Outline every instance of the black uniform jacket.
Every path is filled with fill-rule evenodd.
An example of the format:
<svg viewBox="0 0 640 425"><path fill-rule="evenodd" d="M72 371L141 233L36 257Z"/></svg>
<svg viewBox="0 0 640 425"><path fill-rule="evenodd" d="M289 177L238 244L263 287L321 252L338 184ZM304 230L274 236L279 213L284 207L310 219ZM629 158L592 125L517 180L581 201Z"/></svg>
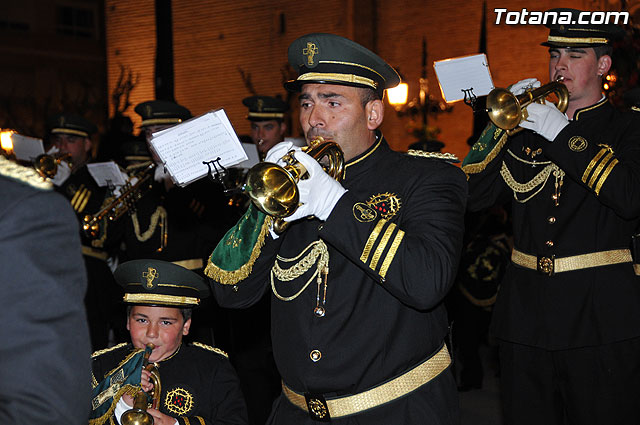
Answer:
<svg viewBox="0 0 640 425"><path fill-rule="evenodd" d="M72 173L64 182L61 186L56 187L56 191L60 192L68 199L76 214L79 224L82 243L85 248L82 252L87 256L92 256L99 255L100 252L104 252L105 259L107 253L113 253L114 247L119 243L122 236L122 227L119 221L113 222L108 221L105 216L101 223L101 234L96 238L90 238L82 230L83 219L87 215L92 215L98 213L108 202L109 192L107 187L100 187L96 182L89 172L87 165L83 165Z"/></svg>
<svg viewBox="0 0 640 425"><path fill-rule="evenodd" d="M88 362L90 347L86 316L82 302L87 286L76 221L68 202L50 188L42 190L43 181L33 170L18 166L0 156L0 299L3 303L0 312L0 424L27 423L49 425L65 424L78 425L87 423L90 394Z"/></svg>
<svg viewBox="0 0 640 425"><path fill-rule="evenodd" d="M173 187L167 191L162 182L154 182L152 188L137 202L134 210L135 216L125 217L125 251L122 256L123 261L143 258L158 259L166 261L179 261L199 259L204 263L208 255L229 226L234 222L233 213L219 187L205 179L201 179L184 188Z"/></svg>
<svg viewBox="0 0 640 425"><path fill-rule="evenodd" d="M222 306L244 307L256 302L266 290L271 290L270 272L278 254L278 264L285 269L294 265L280 260L297 257L310 243L321 240L328 246L329 270L326 289L313 278L296 299L284 301L272 294L272 335L274 356L284 382L296 392L322 393L326 396L360 393L404 372L427 358L439 348L447 331L446 313L441 301L452 284L461 247L463 217L467 190L463 172L442 160L422 158L392 151L381 136L370 149L347 163L343 185L348 191L342 196L325 223L315 218L296 221L276 240L269 237L249 277L234 286L214 284L215 295ZM431 391L419 397L435 397L426 404L420 399L421 407L374 409L371 414L382 421L403 423L413 409L414 419L426 417L415 411L448 410ZM310 270L292 281L283 282L273 277L273 286L282 298L293 296L303 288L316 269L314 265ZM275 423L295 423L290 417L276 416ZM326 312L323 318L313 313L317 305L323 306ZM289 409L298 409L282 399L280 405ZM397 421L391 420L394 410Z"/></svg>
<svg viewBox="0 0 640 425"><path fill-rule="evenodd" d="M478 209L494 204L498 199L512 200L514 244L515 249L534 256L563 257L609 250L629 249L632 235L638 232L640 213L640 112L618 112L606 99L576 112L574 120L562 130L552 143L526 129L513 137L482 171L469 174L470 209ZM508 268L493 315L493 331L500 339L554 350L608 343L640 336L640 282L631 263L626 263L562 272L550 276L512 264ZM518 202L499 171L505 166L515 181L521 183L530 181L550 163L557 165L564 176L561 182L552 171L546 182L532 186L528 193L517 193Z"/></svg>
<svg viewBox="0 0 640 425"><path fill-rule="evenodd" d="M157 363L161 389L159 410L163 413L176 418L180 424L201 424L203 419L205 424L248 424L246 408L236 373L227 358L221 351L202 344L183 344L174 355ZM109 349L100 351L92 356L93 381L95 385L120 364L134 349L133 344L122 344Z"/></svg>

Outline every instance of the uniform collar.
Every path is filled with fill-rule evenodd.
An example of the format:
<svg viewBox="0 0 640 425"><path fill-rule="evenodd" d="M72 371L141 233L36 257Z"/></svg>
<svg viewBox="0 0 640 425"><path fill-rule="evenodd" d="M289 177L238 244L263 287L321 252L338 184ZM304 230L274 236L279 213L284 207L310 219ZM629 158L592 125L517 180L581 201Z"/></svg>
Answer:
<svg viewBox="0 0 640 425"><path fill-rule="evenodd" d="M587 119L592 116L604 110L604 106L610 106L607 98L603 96L603 98L598 102L590 106L580 109L576 110L574 114L574 121L578 121L580 119Z"/></svg>
<svg viewBox="0 0 640 425"><path fill-rule="evenodd" d="M385 152L389 150L388 144L380 131L376 131L376 140L373 145L364 152L349 161L345 164L345 179L359 174L367 170L376 164L378 158Z"/></svg>

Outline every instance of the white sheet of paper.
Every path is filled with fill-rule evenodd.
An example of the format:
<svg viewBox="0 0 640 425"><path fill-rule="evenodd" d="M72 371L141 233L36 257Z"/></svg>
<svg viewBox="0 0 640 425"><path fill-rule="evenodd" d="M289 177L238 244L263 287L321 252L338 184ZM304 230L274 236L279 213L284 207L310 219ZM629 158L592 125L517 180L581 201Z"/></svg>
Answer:
<svg viewBox="0 0 640 425"><path fill-rule="evenodd" d="M110 184L116 186L121 186L126 183L125 178L117 165L112 161L106 161L108 162L91 163L87 165L88 170L96 182L100 187L104 187Z"/></svg>
<svg viewBox="0 0 640 425"><path fill-rule="evenodd" d="M223 108L218 110L211 111L170 128L153 134L150 144L153 149L161 160L174 182L183 187L194 181L207 175L209 168L204 162L220 159L219 163L224 167L229 167L249 159Z"/></svg>
<svg viewBox="0 0 640 425"><path fill-rule="evenodd" d="M472 89L474 94L479 97L488 94L494 87L489 68L487 58L485 54L472 55L436 61L434 63L435 72L439 82L443 97L447 103L458 101L464 99L464 93L463 89Z"/></svg>
<svg viewBox="0 0 640 425"><path fill-rule="evenodd" d="M254 143L241 143L243 148L247 155L248 159L232 167L236 168L249 169L260 162L258 150Z"/></svg>
<svg viewBox="0 0 640 425"><path fill-rule="evenodd" d="M43 145L42 139L22 135L15 133L11 135L11 139L13 147L13 152L18 160L27 161L34 161L37 156L45 153Z"/></svg>

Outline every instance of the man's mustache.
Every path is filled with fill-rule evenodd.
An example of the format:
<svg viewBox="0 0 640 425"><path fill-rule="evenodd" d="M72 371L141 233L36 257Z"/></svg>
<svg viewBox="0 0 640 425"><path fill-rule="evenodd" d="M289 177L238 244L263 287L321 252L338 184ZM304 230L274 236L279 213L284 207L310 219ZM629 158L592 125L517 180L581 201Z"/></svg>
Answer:
<svg viewBox="0 0 640 425"><path fill-rule="evenodd" d="M305 136L307 141L310 141L318 137L322 137L326 139L333 139L333 133L325 130L324 129L316 128L314 127L309 130Z"/></svg>

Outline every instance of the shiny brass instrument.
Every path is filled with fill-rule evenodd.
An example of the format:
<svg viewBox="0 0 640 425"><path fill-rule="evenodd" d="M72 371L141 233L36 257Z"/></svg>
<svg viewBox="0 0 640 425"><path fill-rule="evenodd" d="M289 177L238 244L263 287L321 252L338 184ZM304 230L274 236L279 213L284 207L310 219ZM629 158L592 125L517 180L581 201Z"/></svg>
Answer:
<svg viewBox="0 0 640 425"><path fill-rule="evenodd" d="M102 233L103 219L113 221L119 218L126 212L134 208L136 202L151 188L153 175L155 168L155 164L151 163L137 174L131 177L123 187L121 194L106 205L99 211L92 215L84 215L82 227L87 237L94 238L98 238Z"/></svg>
<svg viewBox="0 0 640 425"><path fill-rule="evenodd" d="M283 167L269 162L261 162L250 169L243 189L248 195L257 208L266 214L276 218L274 225L274 231L281 234L289 224L282 219L293 214L299 205L299 190L297 186L298 181L308 176L306 168L295 159L295 151L291 151L281 158L287 164ZM312 140L309 145L301 149L315 159L331 177L338 181L342 180L344 176L344 159L342 150L337 143L319 137Z"/></svg>
<svg viewBox="0 0 640 425"><path fill-rule="evenodd" d="M161 383L158 370L154 363L149 363L149 357L153 348L155 348L154 344L149 343L146 347L151 349L145 352L143 360L143 368L151 373L151 378L150 378L153 388L149 394L145 393L141 388L137 393L134 399L134 404L133 408L126 411L121 415L120 422L123 425L153 425L154 421L153 417L146 411L149 406L148 399L148 395L152 397L151 407L157 409L159 405L161 393Z"/></svg>
<svg viewBox="0 0 640 425"><path fill-rule="evenodd" d="M41 177L46 178L52 179L57 175L58 167L62 161L66 161L71 169L72 166L71 155L67 153L57 153L55 154L42 154L36 157L33 165L36 170Z"/></svg>
<svg viewBox="0 0 640 425"><path fill-rule="evenodd" d="M567 109L569 100L569 92L565 85L562 83L563 77L560 77L555 81L550 82L538 88L523 93L517 96L512 93L507 89L501 88L495 88L488 94L486 102L488 115L491 121L498 127L507 131L508 136L514 135L523 129L518 127L521 121L527 118L526 106L534 102L540 103L544 103L545 98L554 92L558 98L557 109L564 113Z"/></svg>

